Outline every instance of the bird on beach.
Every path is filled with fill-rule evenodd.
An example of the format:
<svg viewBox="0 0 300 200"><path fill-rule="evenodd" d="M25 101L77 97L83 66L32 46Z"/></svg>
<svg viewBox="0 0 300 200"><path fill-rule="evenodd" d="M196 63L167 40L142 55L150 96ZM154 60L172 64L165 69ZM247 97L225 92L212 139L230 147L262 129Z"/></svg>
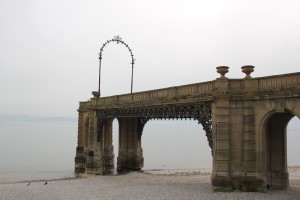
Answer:
<svg viewBox="0 0 300 200"><path fill-rule="evenodd" d="M30 181L29 183L25 186L29 186L30 185Z"/></svg>
<svg viewBox="0 0 300 200"><path fill-rule="evenodd" d="M47 185L47 181L43 184L46 185Z"/></svg>

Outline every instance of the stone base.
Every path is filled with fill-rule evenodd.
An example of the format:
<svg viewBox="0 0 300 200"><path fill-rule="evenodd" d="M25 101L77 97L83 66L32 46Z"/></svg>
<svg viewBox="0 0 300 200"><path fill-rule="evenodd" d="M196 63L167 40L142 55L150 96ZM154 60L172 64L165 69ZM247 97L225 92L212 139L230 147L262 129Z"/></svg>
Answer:
<svg viewBox="0 0 300 200"><path fill-rule="evenodd" d="M213 175L211 179L212 187L213 185L212 191L215 192L232 192L233 190L233 184L231 178L228 176L215 176Z"/></svg>
<svg viewBox="0 0 300 200"><path fill-rule="evenodd" d="M103 167L103 161L101 156L94 156L94 173L97 175L103 175L104 172Z"/></svg>
<svg viewBox="0 0 300 200"><path fill-rule="evenodd" d="M144 164L144 158L141 156L136 156L128 154L126 155L120 155L119 153L119 156L117 160L117 170L120 171L129 171L134 170L132 171L137 171L142 169Z"/></svg>
<svg viewBox="0 0 300 200"><path fill-rule="evenodd" d="M113 172L115 165L114 166L115 156L113 151L113 147L111 144L111 146L105 149L104 154L104 172L102 173L107 174L111 174Z"/></svg>
<svg viewBox="0 0 300 200"><path fill-rule="evenodd" d="M289 187L289 173L287 172L271 172L273 173L268 173L269 179L268 177L267 185L268 189L284 189L288 187Z"/></svg>
<svg viewBox="0 0 300 200"><path fill-rule="evenodd" d="M245 176L241 175L243 176L233 176L235 177L229 176L216 176L212 177L212 187L213 185L212 191L215 192L231 192L237 190L239 190L245 192L262 192L266 191L266 184L264 179L259 178L256 176Z"/></svg>
<svg viewBox="0 0 300 200"><path fill-rule="evenodd" d="M95 175L103 175L104 174L102 166L101 168L95 168L94 171Z"/></svg>
<svg viewBox="0 0 300 200"><path fill-rule="evenodd" d="M76 174L81 173L85 173L85 168L83 167L76 167L75 165L75 172Z"/></svg>
<svg viewBox="0 0 300 200"><path fill-rule="evenodd" d="M84 173L85 171L85 163L86 161L84 156L76 156L75 159L75 173Z"/></svg>
<svg viewBox="0 0 300 200"><path fill-rule="evenodd" d="M76 149L76 156L74 160L75 160L75 173L85 173L85 171L86 159L84 155L84 147L80 146L79 145Z"/></svg>

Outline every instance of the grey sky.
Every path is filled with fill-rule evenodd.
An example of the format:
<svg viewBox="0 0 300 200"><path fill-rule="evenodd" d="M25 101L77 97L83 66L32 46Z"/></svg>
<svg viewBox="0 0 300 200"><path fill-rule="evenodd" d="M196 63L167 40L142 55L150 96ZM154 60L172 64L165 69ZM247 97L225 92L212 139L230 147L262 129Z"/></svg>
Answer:
<svg viewBox="0 0 300 200"><path fill-rule="evenodd" d="M131 48L136 59L134 74L134 91L139 91L212 80L218 77L215 68L220 65L227 65L231 68L228 77L233 78L243 78L240 67L246 64L255 65L254 77L293 72L299 71L300 55L300 1L294 0L212 0L208 1L194 0L179 1L171 0L153 0L149 1L133 0L106 1L52 0L13 0L7 1L1 0L0 5L0 89L1 93L0 106L0 114L22 114L48 116L62 116L73 117L77 115L78 101L84 101L91 97L91 90L97 90L98 72L98 57L99 49L105 41L119 34ZM126 48L119 44L111 44L104 49L101 87L102 95L105 96L130 92L130 55Z"/></svg>

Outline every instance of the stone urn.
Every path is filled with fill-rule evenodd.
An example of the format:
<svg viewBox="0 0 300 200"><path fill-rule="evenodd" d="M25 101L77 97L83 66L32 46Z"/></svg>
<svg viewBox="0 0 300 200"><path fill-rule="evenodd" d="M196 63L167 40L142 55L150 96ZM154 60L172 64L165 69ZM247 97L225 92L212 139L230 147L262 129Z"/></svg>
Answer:
<svg viewBox="0 0 300 200"><path fill-rule="evenodd" d="M216 67L218 73L221 75L220 78L226 78L225 76L226 72L227 74L229 70L228 71L229 67L227 66L218 66L220 67Z"/></svg>
<svg viewBox="0 0 300 200"><path fill-rule="evenodd" d="M92 91L92 95L95 97L100 97L100 93L97 91Z"/></svg>
<svg viewBox="0 0 300 200"><path fill-rule="evenodd" d="M255 67L251 65L246 65L241 67L243 73L244 73L247 75L243 78L252 78L250 75L254 70Z"/></svg>

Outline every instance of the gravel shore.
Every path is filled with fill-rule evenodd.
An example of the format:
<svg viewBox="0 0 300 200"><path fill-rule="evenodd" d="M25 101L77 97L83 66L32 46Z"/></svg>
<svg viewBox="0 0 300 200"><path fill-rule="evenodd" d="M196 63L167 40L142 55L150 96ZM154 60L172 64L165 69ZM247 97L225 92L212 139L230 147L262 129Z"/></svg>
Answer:
<svg viewBox="0 0 300 200"><path fill-rule="evenodd" d="M84 178L80 178L65 180L48 180L46 186L44 181L36 181L32 182L27 186L28 182L0 184L0 200L26 199L30 200L51 199L61 200L90 199L113 200L119 199L126 200L130 200L134 199L141 200L154 200L158 199L169 200L217 199L241 199L245 200L249 199L270 199L274 200L285 199L300 199L300 178L297 173L290 177L290 187L285 190L270 190L265 193L244 193L239 191L228 193L215 193L211 192L210 173L205 171L169 171L163 175L159 170L152 170L143 172L132 172L122 175L115 176L111 175L103 176L88 176Z"/></svg>

